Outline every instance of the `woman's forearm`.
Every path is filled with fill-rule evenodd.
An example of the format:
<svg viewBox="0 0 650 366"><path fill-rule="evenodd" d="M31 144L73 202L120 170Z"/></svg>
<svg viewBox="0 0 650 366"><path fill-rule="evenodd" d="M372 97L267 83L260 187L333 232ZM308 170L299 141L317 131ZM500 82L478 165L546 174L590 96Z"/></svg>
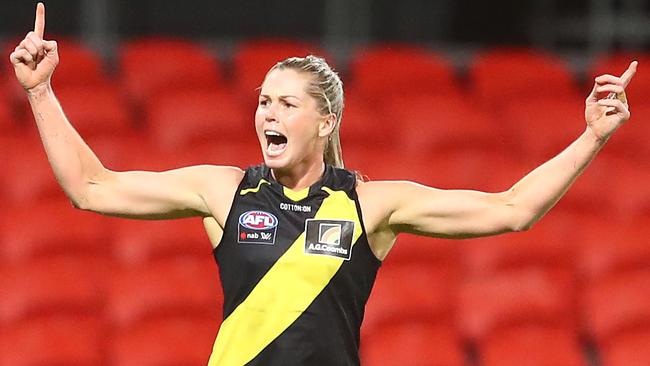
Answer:
<svg viewBox="0 0 650 366"><path fill-rule="evenodd" d="M554 206L586 168L604 145L606 141L600 140L588 126L585 132L562 152L528 174L511 188L512 205L518 208L517 212L522 212L522 222L519 226L523 228L528 228L536 222L549 210Z"/></svg>
<svg viewBox="0 0 650 366"><path fill-rule="evenodd" d="M66 194L76 206L80 206L85 198L85 194L87 185L106 171L97 157L80 136L67 119L50 85L46 84L35 88L28 92L28 97L48 159L58 182L62 187Z"/></svg>

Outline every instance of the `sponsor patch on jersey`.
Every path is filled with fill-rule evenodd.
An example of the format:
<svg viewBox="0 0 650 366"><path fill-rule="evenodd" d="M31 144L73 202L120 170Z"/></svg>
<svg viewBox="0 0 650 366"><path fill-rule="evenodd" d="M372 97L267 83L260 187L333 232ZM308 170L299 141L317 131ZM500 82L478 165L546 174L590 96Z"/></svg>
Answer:
<svg viewBox="0 0 650 366"><path fill-rule="evenodd" d="M354 222L345 220L333 220L307 219L305 230L305 253L310 254L332 256L349 260L351 257L352 240L354 231Z"/></svg>
<svg viewBox="0 0 650 366"><path fill-rule="evenodd" d="M239 218L238 233L238 242L240 243L273 245L275 242L276 233L278 224L278 220L276 216L265 211L254 210L242 213Z"/></svg>

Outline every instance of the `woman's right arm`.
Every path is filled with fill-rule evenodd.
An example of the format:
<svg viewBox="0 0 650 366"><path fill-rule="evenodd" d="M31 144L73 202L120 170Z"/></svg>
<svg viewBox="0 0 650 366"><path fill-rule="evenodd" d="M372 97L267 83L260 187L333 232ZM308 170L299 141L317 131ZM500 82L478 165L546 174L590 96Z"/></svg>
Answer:
<svg viewBox="0 0 650 366"><path fill-rule="evenodd" d="M75 207L110 215L140 218L172 218L192 216L214 216L208 202L223 202L229 200L244 172L237 168L202 165L178 169L160 173L139 171L117 172L105 168L67 119L51 88L50 78L58 62L57 42L42 40L46 11L40 2L37 8L35 27L18 46L10 57L19 81L26 91L47 156L57 180Z"/></svg>

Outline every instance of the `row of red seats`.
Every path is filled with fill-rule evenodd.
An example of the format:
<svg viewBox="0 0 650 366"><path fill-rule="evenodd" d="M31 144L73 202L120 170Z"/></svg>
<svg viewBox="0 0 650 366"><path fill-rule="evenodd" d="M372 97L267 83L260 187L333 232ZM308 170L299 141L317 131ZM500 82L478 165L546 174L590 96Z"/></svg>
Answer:
<svg viewBox="0 0 650 366"><path fill-rule="evenodd" d="M299 41L281 40L258 40L240 43L232 58L232 85L227 85L226 68L209 49L189 40L161 38L147 38L125 42L118 47L117 56L121 85L132 100L142 102L163 89L192 89L213 90L233 87L237 94L253 97L265 74L274 63L287 57L312 53L327 55L319 46ZM463 90L452 64L444 55L409 44L380 44L359 49L353 53L348 69L351 87L365 98L382 100L392 96L404 94L457 94ZM558 56L538 50L528 49L492 49L480 51L473 59L468 72L475 99L488 104L514 98L549 96L573 96L578 88L571 68ZM113 84L103 71L101 59L88 48L72 40L60 39L61 62L55 81L58 87L105 85ZM586 72L590 77L605 73L621 73L632 59L638 59L643 65L649 55L628 53L616 55L603 55L594 60ZM630 95L644 95L650 86L650 78L639 75L630 87ZM7 54L14 48L14 42L6 47Z"/></svg>
<svg viewBox="0 0 650 366"><path fill-rule="evenodd" d="M636 268L632 266L601 278L585 288L582 295L577 295L569 273L551 267L561 268L562 263L548 263L544 256L537 257L537 266L504 262L506 268L489 275L485 272L460 277L446 264L411 255L410 264L390 259L384 264L367 308L364 329L364 357L371 359L387 348L386 340L396 332L409 333L394 340L383 360L369 363L375 365L390 365L401 359L409 364L430 364L463 353L462 346L467 340L477 347L485 365L521 365L524 355L530 364L571 365L580 363L556 360L578 359L580 334L576 323L584 321L589 337L594 337L598 349L606 355L622 347L633 347L646 338L650 320L647 292L650 280L646 262ZM99 258L59 256L32 261L18 266L3 266L1 278L7 293L0 301L3 328L13 337L35 327L42 330L52 317L86 317L110 323L103 325L102 332L112 335L129 335L130 343L137 339L150 344L160 341L154 332L130 336L144 327L168 328L178 320L189 321L201 319L216 329L218 304L214 266L199 257L166 259L109 272ZM27 334L24 339L25 343L42 341L43 335ZM631 350L638 361L648 359L644 349ZM79 345L75 352L85 353L95 349L86 342ZM7 354L25 358L25 348L17 348ZM215 335L205 332L199 342L206 345ZM417 248L407 241L400 243L403 252ZM546 337L556 346L548 348L548 342L536 342ZM576 318L576 307L584 308L580 313L584 320ZM500 363L504 357L509 356L511 363ZM618 361L604 365L626 365ZM519 257L531 246L519 250ZM576 298L583 298L576 306Z"/></svg>
<svg viewBox="0 0 650 366"><path fill-rule="evenodd" d="M420 96L416 97L396 97L378 105L354 96L348 99L341 128L341 136L345 149L361 147L399 150L403 153L433 155L460 148L470 148L519 156L530 161L545 160L558 153L584 132L584 102L577 98L541 98L530 100L504 102L501 112L496 114L465 100L453 97ZM247 111L225 92L193 91L167 93L149 101L143 110L144 119L138 123L116 91L106 88L91 93L85 88L63 88L57 93L70 120L84 138L105 138L143 140L166 152L182 152L192 149L198 145L249 142L251 150L257 146L253 120L253 108ZM650 104L638 103L634 108L632 120L615 134L608 145L607 150L632 160L647 162L650 155L650 148L643 138L650 132L650 126L642 121L650 120ZM33 121L20 125L14 122L7 109L0 104L0 130L9 136L36 135Z"/></svg>

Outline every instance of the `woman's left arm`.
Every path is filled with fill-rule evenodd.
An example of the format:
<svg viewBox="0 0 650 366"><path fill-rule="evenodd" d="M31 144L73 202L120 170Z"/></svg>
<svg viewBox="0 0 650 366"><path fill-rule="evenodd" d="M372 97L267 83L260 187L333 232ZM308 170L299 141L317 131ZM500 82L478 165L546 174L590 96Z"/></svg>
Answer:
<svg viewBox="0 0 650 366"><path fill-rule="evenodd" d="M382 196L385 224L393 233L406 232L433 236L459 238L491 235L511 231L519 231L528 229L552 208L589 164L614 131L629 119L630 115L624 90L636 71L637 62L633 62L621 77L605 75L596 78L594 87L586 102L585 114L587 125L585 132L561 153L532 171L508 190L500 193L488 193L466 190L441 190L407 182L373 182L364 184L362 190L373 196ZM610 96L599 99L604 94Z"/></svg>

